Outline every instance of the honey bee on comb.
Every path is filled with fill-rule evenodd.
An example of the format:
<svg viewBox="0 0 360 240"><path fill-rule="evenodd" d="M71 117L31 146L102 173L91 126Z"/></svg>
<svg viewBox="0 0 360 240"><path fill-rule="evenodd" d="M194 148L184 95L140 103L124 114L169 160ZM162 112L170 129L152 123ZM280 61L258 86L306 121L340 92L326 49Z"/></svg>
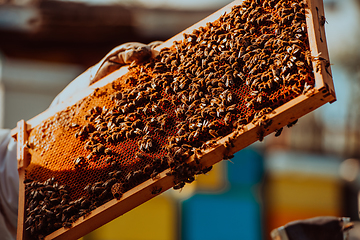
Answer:
<svg viewBox="0 0 360 240"><path fill-rule="evenodd" d="M157 56L145 61L131 63L128 74L99 89L73 106L46 120L30 132L34 150L40 157L25 177L32 180L26 191L26 228L35 239L46 235L62 226L69 227L80 217L113 199L121 200L130 189L146 181L156 181L164 175L174 178L174 189L182 189L186 183L193 183L197 174L207 174L213 166L202 165L202 156L211 149L219 146L218 140L235 131L242 132L246 124L258 122L257 138L262 141L268 129L273 123L265 117L282 104L310 91L315 85L313 61L326 62L322 59L313 59L310 54L305 15L306 1L300 0L244 0L216 20L185 34L182 40L178 40L171 46L161 49ZM40 212L35 206L50 192L42 187L41 181L54 178L60 184L68 184L66 191L58 186L53 187L57 189L47 213L48 222L34 217ZM233 138L226 138L224 159L230 160L234 155L230 153L235 147ZM164 191L164 187L159 186L150 189L149 193L154 196ZM44 173L45 166L55 171L66 169L54 177L51 171ZM43 224L54 223L49 231L45 231ZM282 127L275 134L280 135ZM41 137L46 132L45 140ZM167 174L160 174L167 169Z"/></svg>

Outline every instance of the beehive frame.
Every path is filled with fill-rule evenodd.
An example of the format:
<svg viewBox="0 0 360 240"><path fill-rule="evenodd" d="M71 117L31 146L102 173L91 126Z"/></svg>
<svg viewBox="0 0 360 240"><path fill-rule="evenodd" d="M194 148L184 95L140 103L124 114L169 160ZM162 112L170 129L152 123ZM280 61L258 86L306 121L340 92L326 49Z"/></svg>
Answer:
<svg viewBox="0 0 360 240"><path fill-rule="evenodd" d="M293 122L299 118L325 104L336 100L334 87L332 79L328 53L324 29L324 12L322 0L308 0L308 11L306 11L306 19L309 41L311 52L311 56L316 57L321 56L317 61L313 61L313 65L315 78L315 87L310 91L291 100L266 115L267 119L271 119L271 124L265 128L258 122L252 122L248 124L239 132L234 132L222 138L210 149L204 150L199 160L203 167L209 167L223 159L228 139L232 139L233 146L227 154L232 154L259 140L259 131L265 136ZM60 228L44 238L46 239L76 239L81 237L108 222L112 220L161 193L174 186L174 176L168 175L169 170L165 170L155 179L150 179L124 193L120 200L114 199L93 210L89 215L74 222L70 228ZM65 102L40 114L26 122L22 121L19 122L17 128L13 130L13 135L17 138L18 144L18 163L20 182L18 233L18 239L30 239L25 230L24 225L25 204L24 195L25 189L23 181L25 176L24 172L26 167L29 163L26 144L28 132L44 120L74 104L78 101L92 93L95 89L103 86L113 81L128 72L127 68L123 68L107 76L96 83ZM156 49L159 50L165 47L170 47L174 41L180 41L183 37L183 33L191 33L193 30L206 25L207 22L213 22L226 12L230 12L233 6L239 5L242 1L238 0L233 2L165 42ZM195 161L192 155L188 161ZM154 195L154 188L159 190Z"/></svg>

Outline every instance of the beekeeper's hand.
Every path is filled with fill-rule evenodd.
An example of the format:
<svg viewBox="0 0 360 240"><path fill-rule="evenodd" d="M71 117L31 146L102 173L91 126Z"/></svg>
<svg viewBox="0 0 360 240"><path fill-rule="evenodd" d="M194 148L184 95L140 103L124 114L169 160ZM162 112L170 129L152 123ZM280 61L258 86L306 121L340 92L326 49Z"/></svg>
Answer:
<svg viewBox="0 0 360 240"><path fill-rule="evenodd" d="M131 64L134 60L137 64L145 61L152 57L154 53L152 50L162 42L158 41L157 42L153 42L147 45L145 44L134 42L126 43L118 46L112 50L97 64L93 68L92 74L90 77L90 85L96 82L100 79L113 72L123 66Z"/></svg>
<svg viewBox="0 0 360 240"><path fill-rule="evenodd" d="M120 45L111 50L102 60L93 66L88 69L74 80L68 84L66 88L61 91L53 101L49 107L52 107L64 101L65 101L78 92L94 83L118 69L133 62L140 63L150 59L152 57L156 57L156 52L154 48L162 43L161 41L157 41L149 44L144 44L136 42L131 42Z"/></svg>

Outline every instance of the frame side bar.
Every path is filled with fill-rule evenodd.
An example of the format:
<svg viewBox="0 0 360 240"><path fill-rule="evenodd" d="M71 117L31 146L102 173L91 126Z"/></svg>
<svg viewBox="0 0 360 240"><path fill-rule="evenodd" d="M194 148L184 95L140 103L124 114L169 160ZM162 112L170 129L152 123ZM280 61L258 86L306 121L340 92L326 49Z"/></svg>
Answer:
<svg viewBox="0 0 360 240"><path fill-rule="evenodd" d="M18 212L17 235L17 240L22 240L29 239L25 230L25 187L24 181L25 179L25 169L29 164L29 158L27 149L26 145L26 141L28 137L27 130L27 125L24 120L20 120L17 124L17 131L18 129L17 138L17 159L18 163L19 183L19 193Z"/></svg>
<svg viewBox="0 0 360 240"><path fill-rule="evenodd" d="M331 71L330 62L327 45L324 25L325 23L324 8L322 0L308 0L308 8L306 12L306 16L308 35L311 52L311 57L313 61L313 65L314 73L316 81L316 88L321 89L325 88L333 98L329 103L336 101L336 96L335 91L334 84Z"/></svg>

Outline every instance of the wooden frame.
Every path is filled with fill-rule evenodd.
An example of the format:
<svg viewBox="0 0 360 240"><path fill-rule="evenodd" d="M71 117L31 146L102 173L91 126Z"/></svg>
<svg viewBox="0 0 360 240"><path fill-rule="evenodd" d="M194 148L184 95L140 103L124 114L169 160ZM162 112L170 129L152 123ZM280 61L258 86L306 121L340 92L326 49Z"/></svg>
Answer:
<svg viewBox="0 0 360 240"><path fill-rule="evenodd" d="M25 176L25 168L30 164L26 145L26 141L28 137L26 121L22 120L17 123L17 158L18 162L19 184L19 197L18 208L17 239L20 240L26 239L25 222L25 195L24 197L25 190L25 186L24 182Z"/></svg>
<svg viewBox="0 0 360 240"><path fill-rule="evenodd" d="M247 125L240 131L234 132L223 138L217 141L211 149L205 150L200 158L201 164L205 167L210 166L222 160L225 153L232 154L246 147L255 142L259 139L259 131L263 132L265 136L303 116L328 102L334 102L336 99L334 87L332 79L324 30L322 23L324 12L322 0L308 0L308 6L310 10L306 14L306 18L311 52L311 56L315 57L314 68L319 70L315 72L315 87L304 95L303 94L277 108L265 117L272 120L272 124L265 129L259 122L252 122ZM156 180L150 179L146 181L125 193L120 200L114 199L92 211L89 215L74 222L71 228L62 228L45 237L46 240L51 239L77 239L154 197L159 194L174 186L173 177L166 174L169 170L164 170ZM23 228L24 218L24 169L26 166L26 132L28 131L56 113L74 104L91 93L97 88L105 85L121 76L127 72L127 68L122 68L104 78L67 101L47 110L26 122L23 121L19 122L18 127L11 132L17 138L19 150L20 195L19 210L18 239L26 239L23 234L25 232ZM156 49L159 50L164 47L169 47L175 41L183 39L183 33L190 33L194 29L204 25L208 22L212 22L219 18L224 12L230 12L233 6L238 5L243 1L237 0L228 5L165 42ZM230 137L234 145L228 153L225 145ZM153 194L153 189L162 189L159 193ZM89 70L83 74L88 74ZM194 161L191 157L189 161Z"/></svg>

